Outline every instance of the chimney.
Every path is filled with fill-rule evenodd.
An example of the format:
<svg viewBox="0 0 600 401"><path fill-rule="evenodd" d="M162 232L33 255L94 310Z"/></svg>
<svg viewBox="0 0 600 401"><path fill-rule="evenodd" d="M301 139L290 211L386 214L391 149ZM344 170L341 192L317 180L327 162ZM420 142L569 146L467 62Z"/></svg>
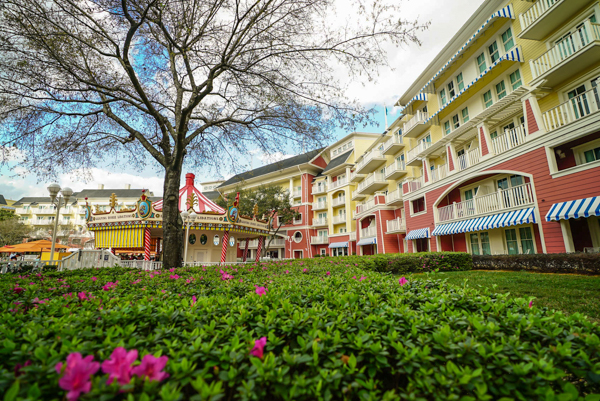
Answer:
<svg viewBox="0 0 600 401"><path fill-rule="evenodd" d="M98 189L102 190L103 188L104 190L104 184L98 184Z"/></svg>
<svg viewBox="0 0 600 401"><path fill-rule="evenodd" d="M131 189L131 184L126 184L125 187L125 189L129 189L127 190Z"/></svg>
<svg viewBox="0 0 600 401"><path fill-rule="evenodd" d="M185 177L186 179L186 186L194 186L194 183L195 175L191 173L187 173Z"/></svg>

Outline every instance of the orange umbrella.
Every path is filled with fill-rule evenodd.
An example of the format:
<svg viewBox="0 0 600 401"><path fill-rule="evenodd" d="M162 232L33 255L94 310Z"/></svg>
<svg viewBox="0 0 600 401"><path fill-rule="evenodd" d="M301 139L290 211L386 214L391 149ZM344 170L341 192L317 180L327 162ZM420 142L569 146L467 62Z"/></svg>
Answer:
<svg viewBox="0 0 600 401"><path fill-rule="evenodd" d="M28 252L37 253L41 252L45 250L50 250L52 247L52 242L48 240L39 240L30 242L12 245L8 245L0 248L0 253L13 253ZM54 249L64 249L68 248L68 246L56 244Z"/></svg>

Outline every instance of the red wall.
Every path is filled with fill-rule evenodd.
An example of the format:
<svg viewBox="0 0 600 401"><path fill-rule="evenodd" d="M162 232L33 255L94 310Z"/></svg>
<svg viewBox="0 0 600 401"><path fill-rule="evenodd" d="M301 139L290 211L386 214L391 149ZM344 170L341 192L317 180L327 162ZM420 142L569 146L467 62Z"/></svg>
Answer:
<svg viewBox="0 0 600 401"><path fill-rule="evenodd" d="M394 234L384 234L387 230L387 221L394 220L395 216L395 212L392 210L378 210L377 213L377 220L376 224L377 230L377 245L378 253L399 253L398 237Z"/></svg>

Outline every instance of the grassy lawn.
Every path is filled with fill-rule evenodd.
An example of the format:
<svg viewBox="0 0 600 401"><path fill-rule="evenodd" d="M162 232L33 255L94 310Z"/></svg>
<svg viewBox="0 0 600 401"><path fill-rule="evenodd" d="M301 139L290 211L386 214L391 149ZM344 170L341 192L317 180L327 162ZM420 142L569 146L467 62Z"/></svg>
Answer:
<svg viewBox="0 0 600 401"><path fill-rule="evenodd" d="M563 275L559 274L545 274L521 272L503 272L468 271L464 272L457 272L439 273L434 276L440 279L447 279L449 283L461 285L467 280L467 285L473 287L481 286L491 289L496 284L495 292L504 293L508 292L515 297L535 297L534 304L570 313L581 313L596 321L600 321L600 277L596 276Z"/></svg>

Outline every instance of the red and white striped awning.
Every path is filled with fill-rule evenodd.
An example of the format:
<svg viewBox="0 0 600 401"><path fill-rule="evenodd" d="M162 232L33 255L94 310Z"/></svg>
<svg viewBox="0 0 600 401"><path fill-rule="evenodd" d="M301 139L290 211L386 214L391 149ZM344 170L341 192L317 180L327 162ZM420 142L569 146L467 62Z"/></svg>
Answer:
<svg viewBox="0 0 600 401"><path fill-rule="evenodd" d="M195 175L189 172L186 176L186 184L179 192L179 211L191 211L192 209L197 213L214 212L220 214L224 214L225 210L217 205L205 196L194 185L194 181ZM163 201L162 199L154 203L155 210L162 210ZM188 201L193 194L195 203L192 208L188 208Z"/></svg>

